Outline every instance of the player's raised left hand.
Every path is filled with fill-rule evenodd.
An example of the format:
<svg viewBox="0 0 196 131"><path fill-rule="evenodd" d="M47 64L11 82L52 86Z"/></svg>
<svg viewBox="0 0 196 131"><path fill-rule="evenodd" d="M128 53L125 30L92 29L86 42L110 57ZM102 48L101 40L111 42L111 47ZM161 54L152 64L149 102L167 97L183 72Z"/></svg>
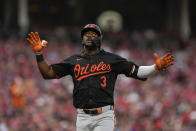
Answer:
<svg viewBox="0 0 196 131"><path fill-rule="evenodd" d="M170 53L166 53L163 57L159 58L157 53L154 53L154 55L156 67L157 70L162 70L166 69L170 66L174 64L174 55L173 57Z"/></svg>

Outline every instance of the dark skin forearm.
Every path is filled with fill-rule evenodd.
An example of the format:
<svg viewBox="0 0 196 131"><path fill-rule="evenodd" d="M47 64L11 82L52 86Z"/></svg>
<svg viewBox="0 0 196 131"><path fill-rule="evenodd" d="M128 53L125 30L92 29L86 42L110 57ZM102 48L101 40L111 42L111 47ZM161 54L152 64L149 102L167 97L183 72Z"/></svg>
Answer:
<svg viewBox="0 0 196 131"><path fill-rule="evenodd" d="M49 66L45 60L38 62L37 60L37 64L41 74L43 75L41 76L45 79L52 79L57 78L56 75L51 66Z"/></svg>

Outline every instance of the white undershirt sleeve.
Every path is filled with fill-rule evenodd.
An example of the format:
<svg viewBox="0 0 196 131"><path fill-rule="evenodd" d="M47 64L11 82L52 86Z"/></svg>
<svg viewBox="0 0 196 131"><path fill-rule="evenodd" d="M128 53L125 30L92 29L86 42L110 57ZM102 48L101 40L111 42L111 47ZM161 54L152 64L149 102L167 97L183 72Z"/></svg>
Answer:
<svg viewBox="0 0 196 131"><path fill-rule="evenodd" d="M137 75L139 78L146 78L155 72L156 72L155 65L156 64L149 66L139 66L138 72Z"/></svg>

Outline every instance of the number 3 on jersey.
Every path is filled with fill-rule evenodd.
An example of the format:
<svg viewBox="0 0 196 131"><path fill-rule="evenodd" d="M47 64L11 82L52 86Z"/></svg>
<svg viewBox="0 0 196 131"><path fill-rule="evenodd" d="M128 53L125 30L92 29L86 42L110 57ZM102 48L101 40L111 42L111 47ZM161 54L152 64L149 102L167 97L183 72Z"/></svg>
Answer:
<svg viewBox="0 0 196 131"><path fill-rule="evenodd" d="M106 76L103 76L99 78L103 80L101 84L99 84L103 87L106 87Z"/></svg>

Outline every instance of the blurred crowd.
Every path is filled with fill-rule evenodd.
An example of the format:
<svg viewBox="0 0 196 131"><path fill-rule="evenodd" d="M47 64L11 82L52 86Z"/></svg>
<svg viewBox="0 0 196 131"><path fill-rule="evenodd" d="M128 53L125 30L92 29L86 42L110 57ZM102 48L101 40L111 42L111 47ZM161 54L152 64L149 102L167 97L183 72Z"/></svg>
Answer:
<svg viewBox="0 0 196 131"><path fill-rule="evenodd" d="M115 112L116 120L115 131L196 131L196 52L196 39L192 38L186 41L178 38L173 39L171 34L166 31L158 32L153 30L131 31L124 30L119 32L104 32L102 47L104 50L115 53L132 61L139 65L150 65L154 64L153 52L157 52L161 56L167 52L171 52L175 57L175 64L167 70L156 73L144 82L123 76L125 75L119 75L115 88ZM60 79L48 80L43 80L38 70L34 54L24 37L12 35L6 36L0 36L0 125L0 131L25 131L29 130L34 131L74 131L77 112L72 103L72 91L74 87L70 75ZM49 64L55 63L73 54L82 52L82 48L80 36L80 29L76 27L64 28L66 27L44 28L34 27L31 31L39 31L41 39L45 39L49 42L43 53L46 59Z"/></svg>

